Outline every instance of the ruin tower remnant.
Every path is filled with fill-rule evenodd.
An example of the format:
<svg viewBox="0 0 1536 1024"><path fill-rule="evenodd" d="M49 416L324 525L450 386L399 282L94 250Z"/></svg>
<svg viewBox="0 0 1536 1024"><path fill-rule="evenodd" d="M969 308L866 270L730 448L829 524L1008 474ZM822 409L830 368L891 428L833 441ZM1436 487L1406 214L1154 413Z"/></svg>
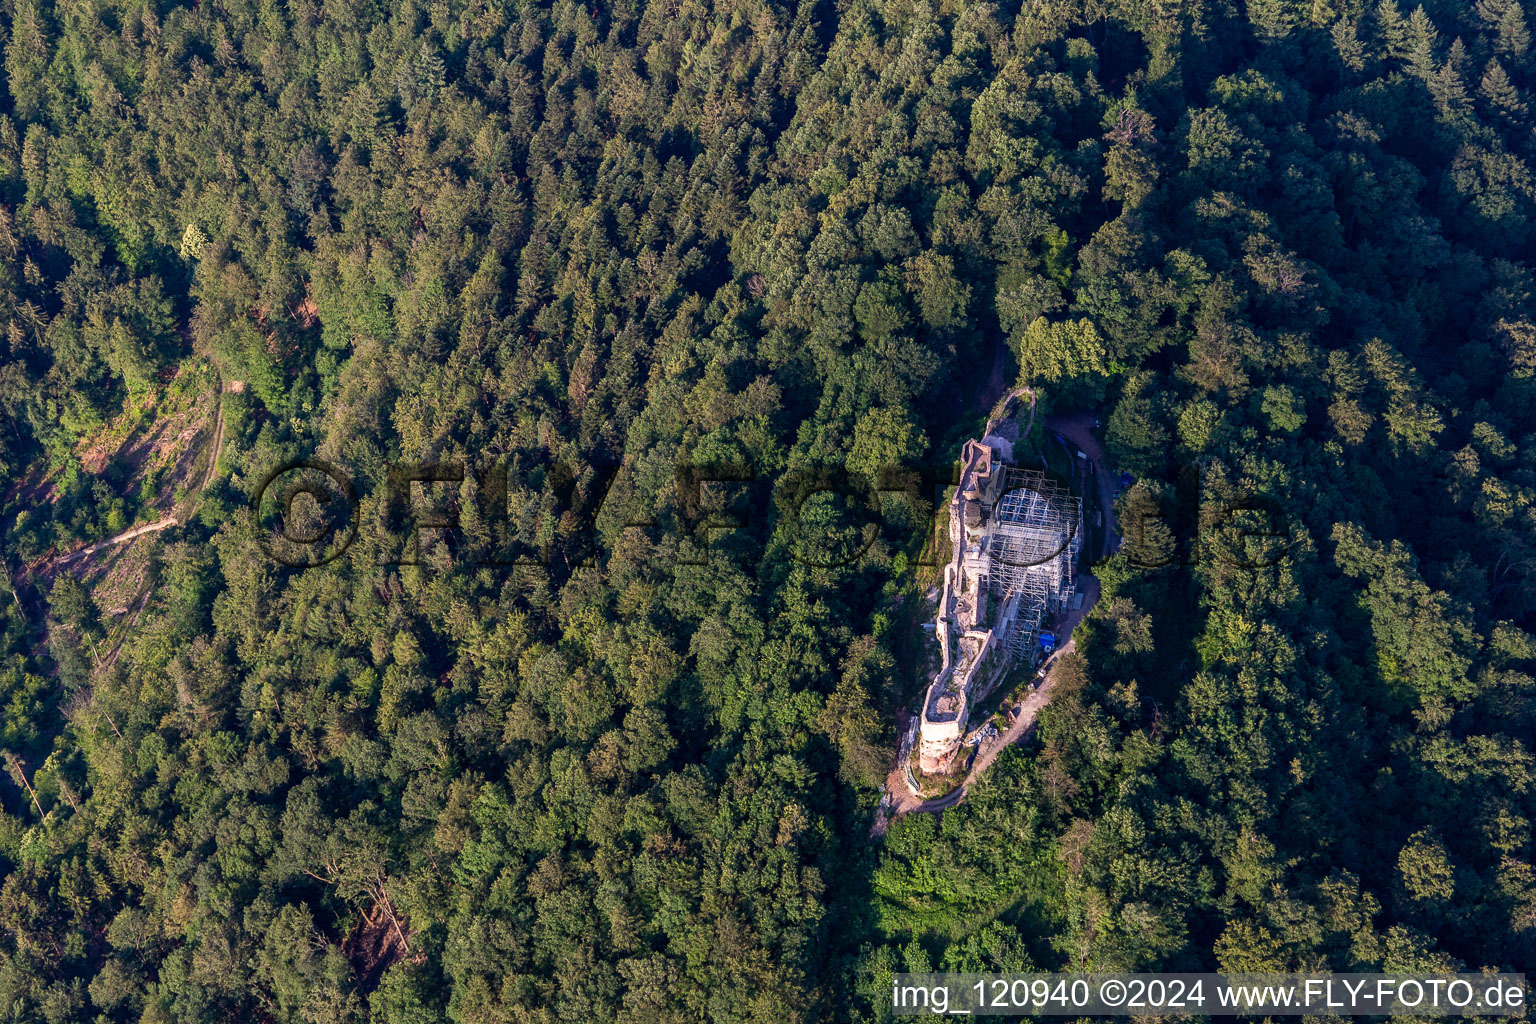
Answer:
<svg viewBox="0 0 1536 1024"><path fill-rule="evenodd" d="M968 440L963 448L961 477L949 506L950 562L945 566L943 586L936 617L936 634L942 650L941 665L925 694L919 729L919 760L922 773L945 771L962 744L971 706L990 692L1012 666L1021 662L1033 666L1041 624L1063 606L1075 591L1074 567L1081 539L1081 500L1045 473L1012 466L1012 441L990 431L982 440Z"/></svg>

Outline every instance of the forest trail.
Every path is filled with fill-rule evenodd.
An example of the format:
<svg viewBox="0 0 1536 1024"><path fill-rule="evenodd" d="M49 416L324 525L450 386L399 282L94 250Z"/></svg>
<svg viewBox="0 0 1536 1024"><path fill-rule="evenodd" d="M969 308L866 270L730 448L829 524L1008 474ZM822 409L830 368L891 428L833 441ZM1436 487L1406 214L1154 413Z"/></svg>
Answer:
<svg viewBox="0 0 1536 1024"><path fill-rule="evenodd" d="M1030 400L1030 411L1029 420L1020 433L1020 438L1027 438L1035 420L1036 394L1032 387L1020 385L1006 392L990 407L989 417L983 432L983 436L991 435L997 428L998 421L1004 418L1010 403L1016 399L1027 395Z"/></svg>
<svg viewBox="0 0 1536 1024"><path fill-rule="evenodd" d="M111 668L117 661L121 653L122 647L128 636L136 625L140 616L147 605L150 594L150 588L145 588L139 596L130 613L126 626L119 631L119 635L106 656L95 665L93 672Z"/></svg>
<svg viewBox="0 0 1536 1024"><path fill-rule="evenodd" d="M977 395L977 406L981 409L994 409L1006 389L1007 347L1003 332L999 329L993 329L993 358L990 370Z"/></svg>
<svg viewBox="0 0 1536 1024"><path fill-rule="evenodd" d="M1046 428L1059 436L1063 441L1071 443L1084 454L1098 491L1098 506L1104 517L1100 558L1108 557L1117 546L1118 535L1113 503L1116 493L1116 479L1107 467L1103 446L1094 433L1096 419L1091 412L1084 412L1047 416L1044 422ZM1089 607L1085 598L1084 607Z"/></svg>
<svg viewBox="0 0 1536 1024"><path fill-rule="evenodd" d="M1075 651L1075 640L1070 640L1053 654L1047 662L1047 673L1039 685L1014 707L1014 721L1007 730L992 740L982 745L960 790L965 789L991 766L1003 749L1026 738L1032 731L1040 712L1049 702L1056 678L1053 672L1057 660ZM1080 618L1083 612L1073 613ZM1096 581L1093 589L1098 590ZM1084 608L1089 607L1085 600Z"/></svg>
<svg viewBox="0 0 1536 1024"><path fill-rule="evenodd" d="M223 405L223 395L230 387L221 383L220 389L215 395L215 421L213 429L213 448L203 480L198 490L198 496L212 484L221 455L224 430ZM191 501L195 507L195 497Z"/></svg>

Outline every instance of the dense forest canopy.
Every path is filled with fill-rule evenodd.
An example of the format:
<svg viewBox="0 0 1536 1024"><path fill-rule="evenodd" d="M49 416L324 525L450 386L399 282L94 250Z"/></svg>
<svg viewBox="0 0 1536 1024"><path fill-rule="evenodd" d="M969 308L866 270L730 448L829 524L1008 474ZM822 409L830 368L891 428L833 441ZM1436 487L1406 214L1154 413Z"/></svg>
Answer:
<svg viewBox="0 0 1536 1024"><path fill-rule="evenodd" d="M13 1021L878 1021L890 973L910 969L1514 969L1536 964L1536 688L1536 178L1536 62L1521 0L1102 0L789 2L404 0L0 0L0 555L0 742L11 781L0 794L0 1015ZM985 416L975 400L998 346L1046 409L1099 411L1113 464L1138 478L1119 500L1125 547L1095 571L1104 589L1032 744L1008 751L957 810L902 817L881 840L868 835L897 720L920 688L923 502L887 501L884 526L856 559L804 557L805 529L861 547L856 501L824 490L793 510L775 480L947 462ZM250 499L273 467L307 458L341 466L363 486L358 538L344 557L308 570L276 564L262 543ZM61 554L179 511L178 524L135 540L137 585L119 602ZM124 436L188 434L218 434L207 482L173 461L151 473L116 446ZM677 467L752 467L756 479L692 502ZM381 483L400 464L466 467L397 501ZM494 466L505 472L505 513L484 514ZM430 504L460 517L454 532L419 528ZM493 565L507 542L533 564Z"/></svg>

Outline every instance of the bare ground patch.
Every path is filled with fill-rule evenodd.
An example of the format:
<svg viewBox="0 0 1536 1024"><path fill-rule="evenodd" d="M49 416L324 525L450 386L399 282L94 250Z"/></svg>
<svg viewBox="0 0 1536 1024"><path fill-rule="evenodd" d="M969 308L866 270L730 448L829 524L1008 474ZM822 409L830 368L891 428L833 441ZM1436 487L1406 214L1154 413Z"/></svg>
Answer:
<svg viewBox="0 0 1536 1024"><path fill-rule="evenodd" d="M215 409L210 407L209 396L218 394L217 376L204 360L192 360L180 366L162 393L148 395L128 408L91 438L83 438L75 451L87 473L99 474L115 463L128 471L123 487L128 493L141 487L146 479L158 479L154 503L158 508L167 505L177 485L191 480L191 468L205 442L202 437Z"/></svg>
<svg viewBox="0 0 1536 1024"><path fill-rule="evenodd" d="M395 963L411 955L408 943L410 932L408 919L398 919L386 899L360 915L355 925L342 942L341 951L352 967L358 988L363 993L372 992L378 985L385 971Z"/></svg>

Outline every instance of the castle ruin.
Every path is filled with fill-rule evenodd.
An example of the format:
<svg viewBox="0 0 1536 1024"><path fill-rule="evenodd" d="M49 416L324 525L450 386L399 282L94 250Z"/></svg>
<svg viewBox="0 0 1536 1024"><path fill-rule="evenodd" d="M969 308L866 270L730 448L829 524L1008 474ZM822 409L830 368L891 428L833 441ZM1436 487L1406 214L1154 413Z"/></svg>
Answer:
<svg viewBox="0 0 1536 1024"><path fill-rule="evenodd" d="M1074 567L1081 541L1081 499L1045 473L1012 466L1012 442L989 425L985 438L965 442L960 480L949 506L949 532L953 555L946 566L935 628L942 653L941 666L925 694L919 732L919 768L926 775L946 770L963 743L971 705L987 696L1015 663L1035 664L1041 627L1075 592Z"/></svg>

